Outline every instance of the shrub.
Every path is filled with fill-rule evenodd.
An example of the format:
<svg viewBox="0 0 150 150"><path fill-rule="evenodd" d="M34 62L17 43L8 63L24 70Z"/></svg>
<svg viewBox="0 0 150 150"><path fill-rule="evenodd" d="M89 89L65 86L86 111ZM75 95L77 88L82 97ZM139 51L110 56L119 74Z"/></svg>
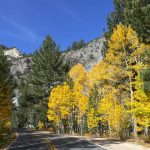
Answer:
<svg viewBox="0 0 150 150"><path fill-rule="evenodd" d="M41 130L45 128L44 122L43 124L40 120L38 124L38 129Z"/></svg>

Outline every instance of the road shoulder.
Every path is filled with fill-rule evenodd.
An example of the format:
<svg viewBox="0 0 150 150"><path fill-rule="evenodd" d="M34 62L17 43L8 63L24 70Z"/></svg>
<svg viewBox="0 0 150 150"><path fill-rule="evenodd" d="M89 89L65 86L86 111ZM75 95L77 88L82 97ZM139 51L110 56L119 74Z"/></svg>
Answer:
<svg viewBox="0 0 150 150"><path fill-rule="evenodd" d="M5 149L4 147L4 150L8 150L11 146L13 144L17 141L19 136L18 132L13 133L15 134L15 137L11 142Z"/></svg>
<svg viewBox="0 0 150 150"><path fill-rule="evenodd" d="M144 146L137 143L130 142L126 142L125 140L125 142L113 139L103 138L88 138L86 137L88 140L103 147L108 150L150 150L150 148Z"/></svg>
<svg viewBox="0 0 150 150"><path fill-rule="evenodd" d="M67 134L68 135L64 134L66 135L62 135L60 136L67 137L72 137L79 138L83 140L87 141L96 145L104 149L109 150L150 150L150 148L144 146L140 144L131 142L126 142L125 140L125 142L113 139L105 138L92 138L84 136L69 135Z"/></svg>

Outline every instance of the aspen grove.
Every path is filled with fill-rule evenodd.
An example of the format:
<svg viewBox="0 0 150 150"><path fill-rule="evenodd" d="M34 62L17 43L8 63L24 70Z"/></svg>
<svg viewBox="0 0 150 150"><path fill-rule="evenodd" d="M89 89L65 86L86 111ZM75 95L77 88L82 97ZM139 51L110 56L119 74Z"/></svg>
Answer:
<svg viewBox="0 0 150 150"><path fill-rule="evenodd" d="M47 117L51 124L52 130L58 133L72 133L70 134L79 133L82 135L86 133L104 135L108 135L123 139L133 136L137 138L139 132L144 130L144 133L147 137L149 135L150 117L150 99L148 95L144 90L144 82L142 76L142 71L150 66L147 61L145 55L150 49L150 45L142 43L139 40L136 32L130 26L119 24L114 28L108 43L108 47L105 58L94 66L90 71L86 71L82 64L78 64L72 67L69 72L65 82L61 84L54 86L49 96Z"/></svg>

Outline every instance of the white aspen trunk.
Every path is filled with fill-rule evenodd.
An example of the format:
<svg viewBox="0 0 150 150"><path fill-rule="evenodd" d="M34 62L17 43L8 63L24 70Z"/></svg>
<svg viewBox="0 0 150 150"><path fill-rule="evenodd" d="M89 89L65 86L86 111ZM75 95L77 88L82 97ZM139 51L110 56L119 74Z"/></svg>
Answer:
<svg viewBox="0 0 150 150"><path fill-rule="evenodd" d="M130 75L129 76L129 82L130 90L129 88L130 92L130 98L131 102L134 102L134 96L132 83L132 79ZM132 114L133 120L132 118L133 122L133 130L134 136L137 140L137 125L136 118L134 114ZM127 60L126 59L125 57L125 62L127 69L129 69L129 65ZM124 52L126 52L125 48L123 48Z"/></svg>
<svg viewBox="0 0 150 150"><path fill-rule="evenodd" d="M74 128L74 118L73 120L74 114L74 109L71 115L71 130L72 134L75 134L74 130L73 126Z"/></svg>
<svg viewBox="0 0 150 150"><path fill-rule="evenodd" d="M146 136L148 136L148 127L145 127L144 131Z"/></svg>
<svg viewBox="0 0 150 150"><path fill-rule="evenodd" d="M57 130L57 134L60 134L60 125L59 123Z"/></svg>
<svg viewBox="0 0 150 150"><path fill-rule="evenodd" d="M81 116L80 128L80 131L82 137L83 135L83 120Z"/></svg>
<svg viewBox="0 0 150 150"><path fill-rule="evenodd" d="M110 137L112 134L110 123L109 121L108 123L109 133Z"/></svg>
<svg viewBox="0 0 150 150"><path fill-rule="evenodd" d="M134 114L132 114L133 118L133 130L134 136L137 140L137 125L136 118ZM130 92L131 102L134 102L133 89L132 84L132 80L130 76L129 75L130 87Z"/></svg>

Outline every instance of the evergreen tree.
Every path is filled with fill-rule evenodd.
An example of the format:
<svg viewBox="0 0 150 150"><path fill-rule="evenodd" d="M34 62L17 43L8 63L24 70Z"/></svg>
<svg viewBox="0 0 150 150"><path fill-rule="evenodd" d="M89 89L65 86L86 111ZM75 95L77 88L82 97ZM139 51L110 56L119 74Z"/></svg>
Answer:
<svg viewBox="0 0 150 150"><path fill-rule="evenodd" d="M29 72L22 84L22 95L20 99L20 109L24 109L27 104L27 107L31 113L23 118L27 118L27 120L25 119L26 124L34 124L36 127L39 121L40 121L44 123L45 124L47 119L46 115L47 111L47 103L50 90L51 87L58 83L62 82L64 80L67 70L68 72L69 66L65 61L58 47L51 37L50 38L49 34L43 42L41 47L33 55L33 59L32 57L33 63L32 68Z"/></svg>
<svg viewBox="0 0 150 150"><path fill-rule="evenodd" d="M67 65L64 61L64 59L61 53L57 47L55 43L50 36L47 36L43 43L41 47L35 54L33 57L33 64L31 72L30 72L28 77L28 81L31 85L31 90L32 88L35 93L33 94L38 98L40 99L49 95L49 87L57 81L62 82L65 75L68 70L68 66Z"/></svg>
<svg viewBox="0 0 150 150"><path fill-rule="evenodd" d="M126 5L124 10L124 14L125 22L126 24L130 24L135 31L136 31L140 38L140 39L142 42L150 44L150 20L149 22L150 18L150 1L148 0L128 0L127 2L126 0Z"/></svg>
<svg viewBox="0 0 150 150"><path fill-rule="evenodd" d="M80 49L86 46L86 44L84 40L82 39L79 41L74 41L71 46L72 47L68 47L66 51L74 50L75 51Z"/></svg>
<svg viewBox="0 0 150 150"><path fill-rule="evenodd" d="M10 80L10 64L7 60L7 57L5 56L4 55L3 49L4 50L1 46L0 48L0 85L1 87L4 83L8 83Z"/></svg>
<svg viewBox="0 0 150 150"><path fill-rule="evenodd" d="M146 48L144 56L145 63L144 61L145 65L146 63L147 69L144 69L141 74L141 76L144 82L144 90L146 93L146 95L147 93L149 97L150 95L150 45L147 45Z"/></svg>
<svg viewBox="0 0 150 150"><path fill-rule="evenodd" d="M126 4L124 0L114 0L114 2L115 10L108 15L107 19L107 23L109 32L109 37L110 35L113 31L114 27L116 27L116 25L120 23L124 23L124 12L125 4Z"/></svg>
<svg viewBox="0 0 150 150"><path fill-rule="evenodd" d="M105 39L106 37L106 43L105 41L104 46L102 52L102 53L104 57L108 48L108 40L109 40L115 26L120 23L128 25L131 25L132 27L137 33L141 41L148 44L150 43L150 36L149 38L150 30L150 21L149 23L150 17L150 1L148 0L125 0L127 1L121 0L114 0L114 2L115 10L109 14L107 19L108 31L104 33Z"/></svg>
<svg viewBox="0 0 150 150"><path fill-rule="evenodd" d="M115 28L117 24L121 23L125 23L124 20L124 13L125 3L127 3L123 0L113 0L114 2L114 4L115 10L110 13L107 18L107 22L108 30L107 32L104 32L104 36L106 39L105 43L104 41L104 46L102 50L102 54L105 58L106 51L107 53L108 46L108 42L110 38L110 37L113 32L114 26Z"/></svg>

